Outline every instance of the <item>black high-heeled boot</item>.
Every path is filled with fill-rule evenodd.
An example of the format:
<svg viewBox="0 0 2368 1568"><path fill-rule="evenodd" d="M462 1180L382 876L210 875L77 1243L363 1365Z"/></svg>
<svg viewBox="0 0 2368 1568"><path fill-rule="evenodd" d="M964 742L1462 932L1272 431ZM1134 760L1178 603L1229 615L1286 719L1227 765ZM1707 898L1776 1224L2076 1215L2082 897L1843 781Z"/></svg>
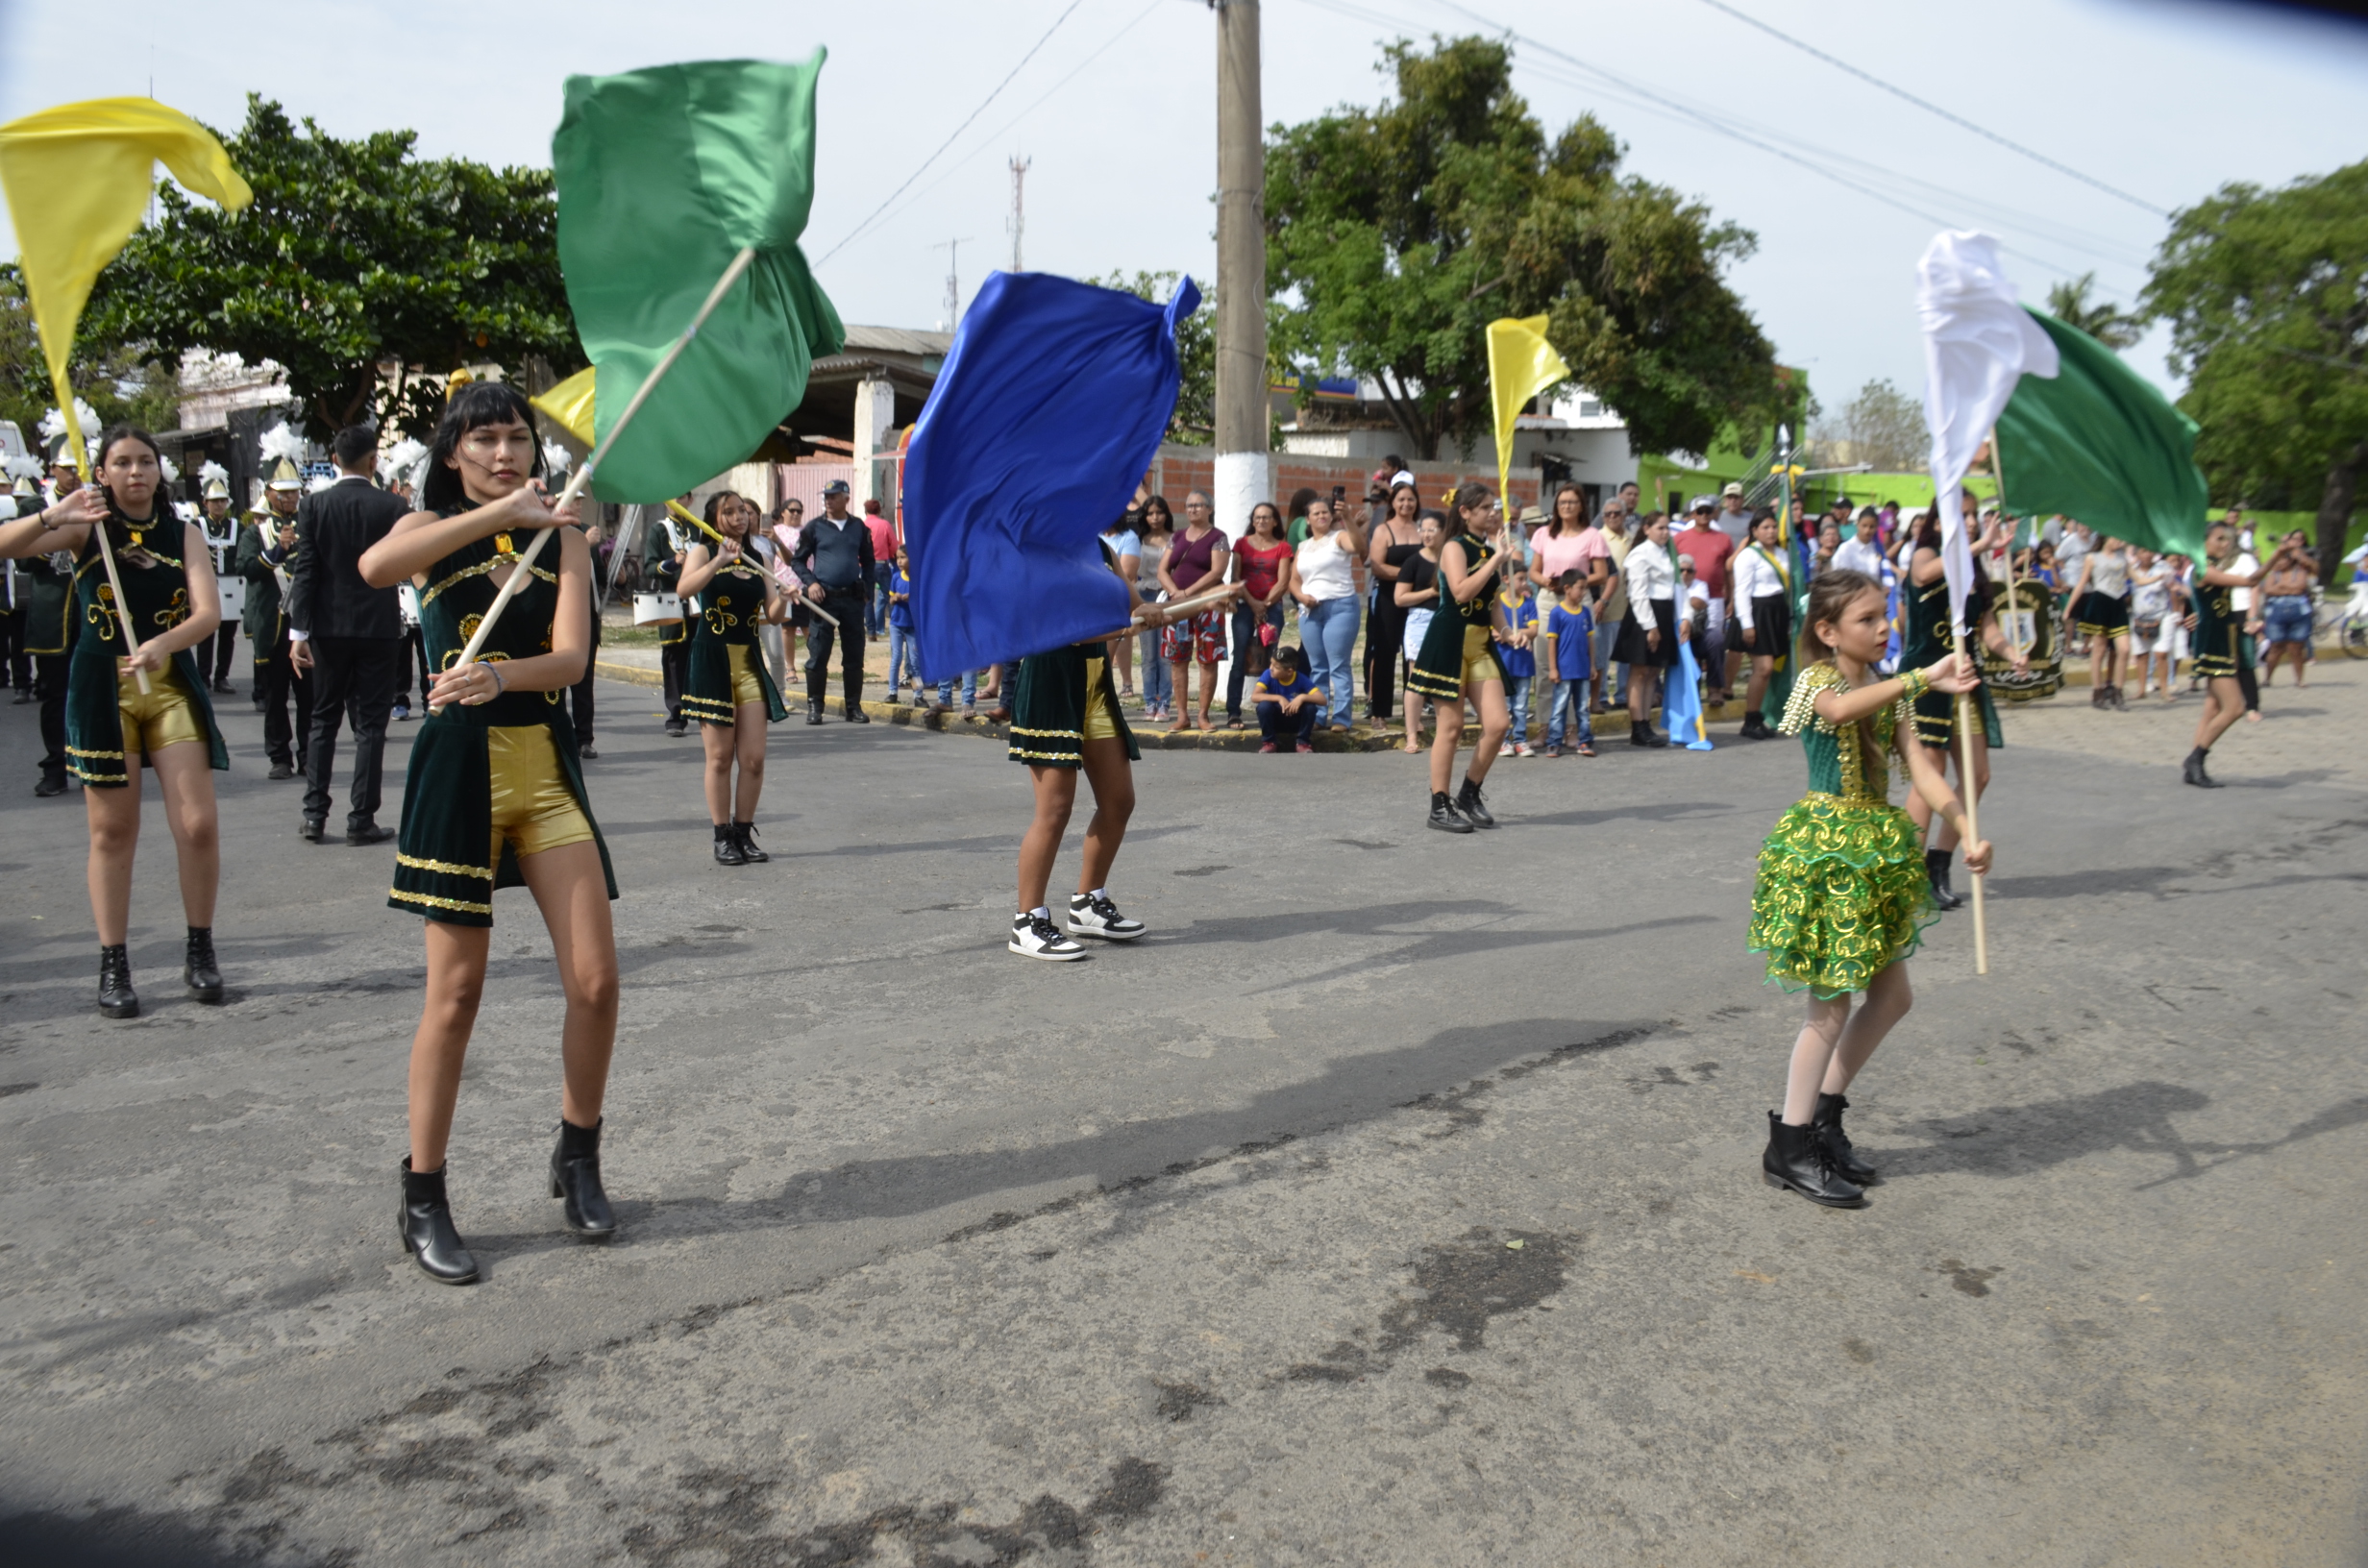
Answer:
<svg viewBox="0 0 2368 1568"><path fill-rule="evenodd" d="M601 1181L599 1152L601 1124L585 1129L562 1119L551 1167L551 1196L564 1200L563 1222L576 1236L588 1240L607 1240L617 1233L618 1225Z"/></svg>
<svg viewBox="0 0 2368 1568"><path fill-rule="evenodd" d="M225 989L213 950L210 927L187 927L184 973L185 984L195 999L204 1004L219 1004L225 1000Z"/></svg>
<svg viewBox="0 0 2368 1568"><path fill-rule="evenodd" d="M132 983L126 944L102 945L98 1003L101 1016L112 1018L135 1018L139 1013L139 1003Z"/></svg>
<svg viewBox="0 0 2368 1568"><path fill-rule="evenodd" d="M1776 1111L1767 1112L1770 1139L1764 1155L1764 1179L1772 1186L1788 1188L1818 1204L1833 1207L1858 1207L1863 1204L1862 1190L1838 1174L1812 1126L1787 1125Z"/></svg>
<svg viewBox="0 0 2368 1568"><path fill-rule="evenodd" d="M734 821L733 828L735 842L746 863L758 864L769 862L769 854L757 847L754 842L755 830L752 821Z"/></svg>
<svg viewBox="0 0 2368 1568"><path fill-rule="evenodd" d="M1936 905L1945 911L1960 908L1964 900L1953 891L1951 874L1954 849L1928 849L1925 854L1928 875Z"/></svg>
<svg viewBox="0 0 2368 1568"><path fill-rule="evenodd" d="M476 1283L480 1276L477 1263L456 1232L448 1201L445 1169L425 1173L413 1172L408 1155L403 1162L404 1193L399 1215L400 1234L405 1247L424 1272L439 1283L457 1286Z"/></svg>
<svg viewBox="0 0 2368 1568"><path fill-rule="evenodd" d="M741 847L731 823L713 824L714 845L713 852L716 863L723 866L737 867L747 864L747 858Z"/></svg>
<svg viewBox="0 0 2368 1568"><path fill-rule="evenodd" d="M1849 1103L1844 1095L1819 1093L1810 1123L1834 1168L1846 1180L1862 1188L1876 1184L1880 1180L1878 1170L1856 1156L1853 1146L1842 1126L1842 1115Z"/></svg>

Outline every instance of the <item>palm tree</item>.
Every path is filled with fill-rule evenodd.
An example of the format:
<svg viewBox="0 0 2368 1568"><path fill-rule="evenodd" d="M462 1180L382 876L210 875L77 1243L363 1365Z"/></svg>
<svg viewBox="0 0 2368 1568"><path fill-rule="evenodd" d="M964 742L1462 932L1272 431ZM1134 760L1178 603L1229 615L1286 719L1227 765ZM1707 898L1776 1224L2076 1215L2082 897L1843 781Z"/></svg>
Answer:
<svg viewBox="0 0 2368 1568"><path fill-rule="evenodd" d="M2117 352L2132 346L2144 331L2144 317L2123 310L2107 301L2090 302L2089 295L2096 282L2093 270L2075 280L2058 282L2049 288L2047 308L2051 315Z"/></svg>

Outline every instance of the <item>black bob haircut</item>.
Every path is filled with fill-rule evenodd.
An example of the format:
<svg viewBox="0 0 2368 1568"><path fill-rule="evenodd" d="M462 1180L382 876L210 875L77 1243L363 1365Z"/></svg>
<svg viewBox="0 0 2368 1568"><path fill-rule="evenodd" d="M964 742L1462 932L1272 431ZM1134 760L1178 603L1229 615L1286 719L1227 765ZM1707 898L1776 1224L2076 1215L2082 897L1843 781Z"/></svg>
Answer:
<svg viewBox="0 0 2368 1568"><path fill-rule="evenodd" d="M505 382L471 382L449 400L432 443L427 475L417 502L423 511L441 512L465 508L469 503L458 471L451 462L463 436L470 430L487 426L522 423L538 435L530 473L539 478L546 471L533 408L516 388Z"/></svg>

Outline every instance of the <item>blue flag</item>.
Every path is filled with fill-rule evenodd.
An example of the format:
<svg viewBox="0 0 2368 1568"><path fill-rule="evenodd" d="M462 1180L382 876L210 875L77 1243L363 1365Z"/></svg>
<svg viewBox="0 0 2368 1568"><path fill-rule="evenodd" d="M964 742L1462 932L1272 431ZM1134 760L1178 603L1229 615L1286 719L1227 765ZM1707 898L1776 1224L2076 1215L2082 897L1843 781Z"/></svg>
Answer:
<svg viewBox="0 0 2368 1568"><path fill-rule="evenodd" d="M1128 622L1127 589L1104 564L1098 536L1122 514L1168 428L1181 384L1174 326L1198 306L1198 291L1187 277L1164 308L1135 296L1049 275L992 273L965 316L908 447L904 499L917 658L927 681L1123 629Z"/></svg>
<svg viewBox="0 0 2368 1568"><path fill-rule="evenodd" d="M1662 714L1669 739L1696 751L1714 749L1707 734L1697 684L1701 677L1690 640L1684 634L1685 622L1681 619L1678 645L1679 664L1665 674Z"/></svg>

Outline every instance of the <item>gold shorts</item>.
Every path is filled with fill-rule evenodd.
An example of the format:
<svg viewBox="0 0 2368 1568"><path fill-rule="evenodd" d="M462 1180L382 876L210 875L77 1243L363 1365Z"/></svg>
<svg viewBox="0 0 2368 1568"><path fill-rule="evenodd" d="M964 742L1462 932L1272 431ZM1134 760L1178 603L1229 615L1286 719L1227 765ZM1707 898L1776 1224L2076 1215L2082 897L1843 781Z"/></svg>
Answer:
<svg viewBox="0 0 2368 1568"><path fill-rule="evenodd" d="M594 839L592 827L573 795L559 764L552 732L548 725L488 726L486 738L489 772L493 863L499 865L502 842L507 841L521 859L551 849Z"/></svg>
<svg viewBox="0 0 2368 1568"><path fill-rule="evenodd" d="M1465 634L1460 682L1468 687L1488 681L1503 681L1503 673L1491 651L1493 636L1492 627L1487 625L1467 625Z"/></svg>
<svg viewBox="0 0 2368 1568"><path fill-rule="evenodd" d="M756 649L752 644L728 644L728 665L734 709L748 705L766 706L764 694L754 660Z"/></svg>
<svg viewBox="0 0 2368 1568"><path fill-rule="evenodd" d="M195 712L193 702L175 667L150 674L150 692L141 695L135 675L119 675L118 702L127 773L138 765L136 760L169 746L190 742L203 743L207 738L205 728Z"/></svg>
<svg viewBox="0 0 2368 1568"><path fill-rule="evenodd" d="M1115 740L1119 738L1118 723L1105 691L1105 658L1090 655L1086 662L1087 699L1082 727L1083 740Z"/></svg>

